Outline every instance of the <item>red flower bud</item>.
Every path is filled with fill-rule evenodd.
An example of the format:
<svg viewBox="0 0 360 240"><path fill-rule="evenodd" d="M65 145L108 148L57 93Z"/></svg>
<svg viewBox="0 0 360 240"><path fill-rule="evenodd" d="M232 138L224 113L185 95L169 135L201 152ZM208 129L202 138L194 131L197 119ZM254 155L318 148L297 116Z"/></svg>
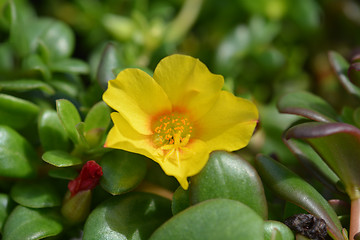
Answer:
<svg viewBox="0 0 360 240"><path fill-rule="evenodd" d="M92 160L85 163L78 177L75 179L69 182L68 187L71 193L71 197L75 195L79 192L85 190L90 190L94 188L98 185L100 178L103 174L101 166L100 166L94 161Z"/></svg>

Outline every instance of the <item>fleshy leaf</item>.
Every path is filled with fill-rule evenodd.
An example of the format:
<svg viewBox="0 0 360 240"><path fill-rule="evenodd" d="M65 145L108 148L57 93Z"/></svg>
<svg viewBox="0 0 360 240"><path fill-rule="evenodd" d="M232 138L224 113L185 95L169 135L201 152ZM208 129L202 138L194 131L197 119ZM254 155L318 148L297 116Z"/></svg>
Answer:
<svg viewBox="0 0 360 240"><path fill-rule="evenodd" d="M67 167L71 166L80 165L82 162L83 161L79 158L75 157L64 151L58 150L51 150L53 151L49 151L45 152L42 156L42 159L46 162L57 167Z"/></svg>
<svg viewBox="0 0 360 240"><path fill-rule="evenodd" d="M71 102L65 99L61 99L56 101L57 112L60 119L65 130L72 141L76 144L76 143L80 143L80 137L76 128L76 125L80 123L81 119L77 109L76 108Z"/></svg>
<svg viewBox="0 0 360 240"><path fill-rule="evenodd" d="M30 71L37 71L41 73L44 79L49 80L51 77L51 73L48 67L40 57L40 56L34 54L26 57L23 62L23 69Z"/></svg>
<svg viewBox="0 0 360 240"><path fill-rule="evenodd" d="M54 210L50 208L40 209L32 209L21 206L17 206L12 212L8 218L7 222L5 224L3 234L3 240L35 240L58 235L62 230L63 228L60 222L60 217Z"/></svg>
<svg viewBox="0 0 360 240"><path fill-rule="evenodd" d="M87 132L90 130L94 129L99 128L106 130L108 127L110 123L110 108L104 103L106 102L101 101L96 104L91 108L86 117L84 122L85 126L84 127L84 131Z"/></svg>
<svg viewBox="0 0 360 240"><path fill-rule="evenodd" d="M360 163L355 156L360 156L360 130L357 128L351 125L343 123L313 123L306 123L297 125L289 129L285 137L288 138L296 138L303 139L308 142L337 175L341 180L345 186L346 191L349 195L351 199L360 198L360 179L359 175L360 167Z"/></svg>
<svg viewBox="0 0 360 240"><path fill-rule="evenodd" d="M4 94L0 94L0 124L9 126L15 129L20 129L24 127L34 120L37 115L39 111L39 107L36 105L28 101L8 95Z"/></svg>
<svg viewBox="0 0 360 240"><path fill-rule="evenodd" d="M12 188L10 193L13 200L19 204L26 207L35 208L44 208L49 207L60 206L61 200L59 193L55 189L53 185L46 181L39 182L17 182Z"/></svg>
<svg viewBox="0 0 360 240"><path fill-rule="evenodd" d="M10 205L11 199L7 194L1 193L0 194L0 232L2 232L3 228L3 227L10 212Z"/></svg>
<svg viewBox="0 0 360 240"><path fill-rule="evenodd" d="M113 195L117 195L128 191L134 188L142 181L145 176L146 172L146 158L140 155L120 150L114 150L104 155L99 163L102 168L103 175L100 181L101 186L107 191Z"/></svg>
<svg viewBox="0 0 360 240"><path fill-rule="evenodd" d="M68 192L65 196L64 202L62 206L61 211L62 214L67 220L73 224L78 223L84 221L89 214L92 196L92 191L90 190L79 191L76 195L73 196Z"/></svg>
<svg viewBox="0 0 360 240"><path fill-rule="evenodd" d="M313 174L323 183L331 189L334 190L336 185L340 180L339 178L308 144L300 140L296 139L287 139L283 138L284 142L294 154L301 163L305 166L307 170Z"/></svg>
<svg viewBox="0 0 360 240"><path fill-rule="evenodd" d="M79 59L61 59L55 62L50 65L50 69L55 72L75 73L76 74L88 74L89 72L89 67L87 63Z"/></svg>
<svg viewBox="0 0 360 240"><path fill-rule="evenodd" d="M280 222L271 220L264 222L265 238L263 239L268 240L278 240L276 239L283 240L294 240L294 235L290 228L289 228L284 224ZM277 235L275 238L274 235Z"/></svg>
<svg viewBox="0 0 360 240"><path fill-rule="evenodd" d="M76 98L79 94L79 89L83 88L82 87L68 75L56 75L50 80L52 81L48 83L50 84L55 88L57 92L62 93L73 98Z"/></svg>
<svg viewBox="0 0 360 240"><path fill-rule="evenodd" d="M312 186L282 165L269 157L262 155L257 155L256 162L257 169L263 181L278 195L282 198L295 204L303 208L315 216L324 219L327 225L328 231L335 239L340 240L344 239L341 233L342 227L335 212L324 198Z"/></svg>
<svg viewBox="0 0 360 240"><path fill-rule="evenodd" d="M360 97L360 88L353 84L349 79L347 75L349 67L349 64L341 55L334 51L330 51L328 54L329 60L332 67L338 79L345 89L350 93L358 97Z"/></svg>
<svg viewBox="0 0 360 240"><path fill-rule="evenodd" d="M0 44L0 71L3 72L12 71L12 68L13 70L15 64L13 61L14 53L9 42L4 42ZM0 9L1 7L1 2L0 4ZM6 3L5 1L4 4Z"/></svg>
<svg viewBox="0 0 360 240"><path fill-rule="evenodd" d="M85 132L84 130L85 126L84 122L80 122L75 126L77 133L77 134L79 137L79 145L81 145L84 149L88 149L90 147L87 140L85 136Z"/></svg>
<svg viewBox="0 0 360 240"><path fill-rule="evenodd" d="M71 180L75 179L78 175L79 174L75 169L71 168L55 168L57 169L53 169L49 170L48 175L51 177L61 179Z"/></svg>
<svg viewBox="0 0 360 240"><path fill-rule="evenodd" d="M38 126L39 135L42 147L43 147L44 151L57 150L64 150L64 151L68 150L69 144L69 140L67 134L64 129L59 118L57 113L53 110L45 110L39 115Z"/></svg>
<svg viewBox="0 0 360 240"><path fill-rule="evenodd" d="M341 117L341 122L347 123L351 125L357 126L357 123L355 121L355 110L352 108L347 106L343 106L341 110L341 114L340 119Z"/></svg>
<svg viewBox="0 0 360 240"><path fill-rule="evenodd" d="M73 52L75 39L74 34L69 26L64 23L64 22L52 19L43 18L38 20L46 23L46 28L44 28L40 36L39 36L41 40L49 51L51 60L55 60L70 57Z"/></svg>
<svg viewBox="0 0 360 240"><path fill-rule="evenodd" d="M180 186L179 186L173 195L172 206L172 211L173 215L175 215L190 206L189 191L190 190L185 190Z"/></svg>
<svg viewBox="0 0 360 240"><path fill-rule="evenodd" d="M296 236L296 240L312 240L300 234L297 234Z"/></svg>
<svg viewBox="0 0 360 240"><path fill-rule="evenodd" d="M32 146L28 143L26 139L24 138L14 130L6 126L0 126L0 176L7 177L23 178L27 177L31 177L36 175L37 166L40 162L35 151Z"/></svg>
<svg viewBox="0 0 360 240"><path fill-rule="evenodd" d="M335 122L337 118L337 114L335 110L326 101L319 97L309 92L301 91L300 92L290 93L280 98L277 105L278 109L281 113L296 114L316 121L325 122Z"/></svg>
<svg viewBox="0 0 360 240"><path fill-rule="evenodd" d="M190 191L190 201L192 205L209 199L220 198L225 198L239 201L247 205L260 215L263 219L267 219L267 206L262 183L255 169L245 160L234 154L223 151L216 151L211 154L207 163L200 173L191 178Z"/></svg>
<svg viewBox="0 0 360 240"><path fill-rule="evenodd" d="M121 65L121 61L119 57L119 54L118 49L115 44L110 42L106 46L102 54L98 68L96 77L100 85L103 89L107 89L108 81L114 79L115 79L116 75L113 72L114 69L120 67Z"/></svg>
<svg viewBox="0 0 360 240"><path fill-rule="evenodd" d="M115 240L138 239L148 239L152 232L164 222L171 217L170 201L169 200L153 194L145 193L130 193L128 194L111 198L100 205L90 214L85 224L83 240L103 240L110 239Z"/></svg>
<svg viewBox="0 0 360 240"><path fill-rule="evenodd" d="M264 223L261 217L249 207L238 201L227 199L212 199L195 205L176 215L169 220L156 230L150 238L150 240L169 240L167 239L178 240L182 239L193 240L220 239L255 240L264 240Z"/></svg>
<svg viewBox="0 0 360 240"><path fill-rule="evenodd" d="M23 57L30 53L31 46L31 33L29 28L27 28L27 23L32 22L34 18L34 14L28 4L23 1L9 1L10 9L11 20L10 31L10 37L9 41L16 52L19 56Z"/></svg>
<svg viewBox="0 0 360 240"><path fill-rule="evenodd" d="M22 92L34 90L38 89L47 94L52 95L56 92L55 91L51 86L44 82L39 80L33 79L18 79L20 80L5 81L1 81L0 84L0 89L5 90L11 91Z"/></svg>

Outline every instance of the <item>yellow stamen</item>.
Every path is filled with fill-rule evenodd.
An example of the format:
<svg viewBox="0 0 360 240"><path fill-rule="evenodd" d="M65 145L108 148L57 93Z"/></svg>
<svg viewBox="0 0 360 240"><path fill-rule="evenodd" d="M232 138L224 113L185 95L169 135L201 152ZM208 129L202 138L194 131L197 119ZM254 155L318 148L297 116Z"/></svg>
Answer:
<svg viewBox="0 0 360 240"><path fill-rule="evenodd" d="M153 132L153 141L155 146L160 149L164 151L164 156L163 161L171 160L175 162L173 163L180 166L180 156L183 148L189 143L193 128L191 123L188 117L183 114L177 113L170 113L172 114L160 116L156 121L154 121L152 126Z"/></svg>

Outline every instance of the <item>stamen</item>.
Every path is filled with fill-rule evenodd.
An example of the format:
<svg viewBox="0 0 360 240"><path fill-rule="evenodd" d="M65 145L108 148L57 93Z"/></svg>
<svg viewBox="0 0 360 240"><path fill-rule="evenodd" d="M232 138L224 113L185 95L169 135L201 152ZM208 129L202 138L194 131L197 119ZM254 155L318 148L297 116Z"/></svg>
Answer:
<svg viewBox="0 0 360 240"><path fill-rule="evenodd" d="M163 161L171 160L175 164L179 166L180 164L180 156L183 148L189 143L191 135L193 131L192 125L188 117L183 114L173 112L173 113L159 117L158 120L154 121L152 125L153 133L153 141L156 147L157 147L164 151L164 156Z"/></svg>

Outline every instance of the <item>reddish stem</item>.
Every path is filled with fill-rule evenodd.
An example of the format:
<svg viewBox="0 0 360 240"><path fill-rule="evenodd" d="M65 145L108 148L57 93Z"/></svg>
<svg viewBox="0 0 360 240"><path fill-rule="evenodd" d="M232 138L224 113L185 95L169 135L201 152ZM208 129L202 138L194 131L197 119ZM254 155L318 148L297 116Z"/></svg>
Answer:
<svg viewBox="0 0 360 240"><path fill-rule="evenodd" d="M356 199L354 199L351 201L351 205L350 224L350 229L349 238L350 240L354 240L354 236L358 233L360 232L360 198Z"/></svg>

